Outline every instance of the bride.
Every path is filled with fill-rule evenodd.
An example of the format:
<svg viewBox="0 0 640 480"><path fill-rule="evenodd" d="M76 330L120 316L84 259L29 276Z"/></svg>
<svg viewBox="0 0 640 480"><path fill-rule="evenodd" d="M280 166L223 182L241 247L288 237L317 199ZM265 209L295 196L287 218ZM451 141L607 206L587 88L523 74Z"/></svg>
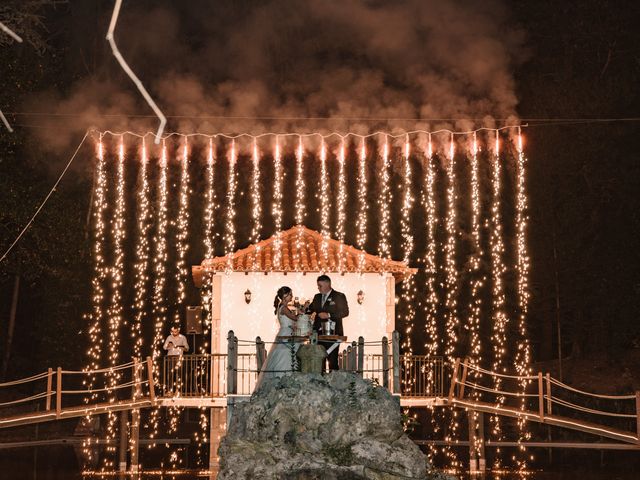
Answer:
<svg viewBox="0 0 640 480"><path fill-rule="evenodd" d="M277 292L274 302L274 307L279 325L279 329L275 340L270 349L267 357L262 366L256 385L257 390L266 378L280 377L287 373L295 370L297 365L297 360L295 355L301 343L291 341L281 337L287 337L295 334L297 317L287 306L293 297L291 288L283 285Z"/></svg>

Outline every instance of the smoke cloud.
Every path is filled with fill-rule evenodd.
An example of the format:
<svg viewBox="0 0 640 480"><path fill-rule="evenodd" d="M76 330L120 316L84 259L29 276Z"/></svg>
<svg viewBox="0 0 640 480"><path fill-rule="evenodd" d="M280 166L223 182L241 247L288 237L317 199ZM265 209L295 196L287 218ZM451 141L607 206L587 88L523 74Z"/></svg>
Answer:
<svg viewBox="0 0 640 480"><path fill-rule="evenodd" d="M514 28L505 5L498 1L409 0L388 2L355 0L274 0L256 2L220 2L189 1L183 7L172 2L149 10L126 3L115 36L121 51L169 119L168 129L188 133L291 131L357 131L363 134L381 128L388 130L454 128L501 125L516 118L517 101L512 68L524 57L522 32ZM56 112L58 117L44 117L53 126L64 121L64 128L38 129L37 134L53 149L65 148L89 127L114 130L156 131L158 121L111 55L105 55L103 72L77 82L66 96L46 92L32 98L29 110ZM111 11L104 11L105 32Z"/></svg>

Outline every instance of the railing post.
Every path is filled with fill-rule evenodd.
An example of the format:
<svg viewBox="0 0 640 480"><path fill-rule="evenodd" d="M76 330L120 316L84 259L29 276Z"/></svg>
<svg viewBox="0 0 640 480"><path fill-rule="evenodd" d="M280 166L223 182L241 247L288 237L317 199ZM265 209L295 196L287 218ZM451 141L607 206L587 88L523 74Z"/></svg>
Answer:
<svg viewBox="0 0 640 480"><path fill-rule="evenodd" d="M484 474L486 470L485 442L484 427L484 412L478 412L478 431L479 447L478 469L478 473Z"/></svg>
<svg viewBox="0 0 640 480"><path fill-rule="evenodd" d="M119 462L118 471L122 473L126 472L127 466L127 440L128 434L127 430L128 410L123 410L120 412L119 451L119 456L118 454Z"/></svg>
<svg viewBox="0 0 640 480"><path fill-rule="evenodd" d="M227 394L236 394L237 392L237 340L234 334L233 330L229 330L227 339L228 341L227 364Z"/></svg>
<svg viewBox="0 0 640 480"><path fill-rule="evenodd" d="M256 340L256 357L257 369L258 375L261 371L261 369L266 356L265 353L266 353L264 343L261 339L261 337L257 335Z"/></svg>
<svg viewBox="0 0 640 480"><path fill-rule="evenodd" d="M382 377L383 387L389 389L389 380L388 376L389 372L389 358L388 351L389 349L388 340L386 336L382 338L382 363L383 373Z"/></svg>
<svg viewBox="0 0 640 480"><path fill-rule="evenodd" d="M468 371L468 358L465 358L463 365L462 375L461 382L458 394L458 399L463 399L464 395L465 385L466 380Z"/></svg>
<svg viewBox="0 0 640 480"><path fill-rule="evenodd" d="M358 374L362 377L364 376L364 338L361 336L359 336L358 341L357 364L357 370Z"/></svg>
<svg viewBox="0 0 640 480"><path fill-rule="evenodd" d="M52 368L48 368L47 377L47 386L46 407L46 411L50 411L51 407L52 385L53 376L53 372Z"/></svg>
<svg viewBox="0 0 640 480"><path fill-rule="evenodd" d="M393 393L401 393L400 382L400 337L398 331L393 331L392 336L392 344L393 366Z"/></svg>
<svg viewBox="0 0 640 480"><path fill-rule="evenodd" d="M637 438L637 443L640 444L640 391L636 391L636 424Z"/></svg>
<svg viewBox="0 0 640 480"><path fill-rule="evenodd" d="M155 385L154 380L153 365L152 360L149 355L146 359L147 370L149 390L149 398L152 404L155 404Z"/></svg>
<svg viewBox="0 0 640 480"><path fill-rule="evenodd" d="M352 371L352 352L353 348L351 345L347 347L347 371Z"/></svg>
<svg viewBox="0 0 640 480"><path fill-rule="evenodd" d="M357 343L356 341L352 341L351 358L351 369L349 369L353 372L356 372L357 368Z"/></svg>
<svg viewBox="0 0 640 480"><path fill-rule="evenodd" d="M477 473L478 467L477 451L476 442L476 429L477 425L475 419L476 421L476 412L469 410L467 414L468 420L468 429L469 451L469 470L471 474Z"/></svg>
<svg viewBox="0 0 640 480"><path fill-rule="evenodd" d="M546 381L547 387L546 391L547 401L547 413L548 415L552 415L552 398L551 389L552 387L550 375L548 372L546 375Z"/></svg>
<svg viewBox="0 0 640 480"><path fill-rule="evenodd" d="M56 418L60 418L62 410L62 368L58 366L56 374Z"/></svg>
<svg viewBox="0 0 640 480"><path fill-rule="evenodd" d="M140 410L137 408L132 410L131 417L130 440L130 471L137 474L139 467L139 437L140 415ZM133 376L134 374L134 384L132 387L132 399L135 401L141 398L141 367L140 360L136 357L134 357Z"/></svg>
<svg viewBox="0 0 640 480"><path fill-rule="evenodd" d="M543 376L542 372L538 372L538 387L539 413L540 421L543 422L544 420L544 389Z"/></svg>
<svg viewBox="0 0 640 480"><path fill-rule="evenodd" d="M456 357L455 361L451 379L450 386L449 394L448 399L451 403L455 394L455 388L458 381L458 373L460 361L460 359Z"/></svg>

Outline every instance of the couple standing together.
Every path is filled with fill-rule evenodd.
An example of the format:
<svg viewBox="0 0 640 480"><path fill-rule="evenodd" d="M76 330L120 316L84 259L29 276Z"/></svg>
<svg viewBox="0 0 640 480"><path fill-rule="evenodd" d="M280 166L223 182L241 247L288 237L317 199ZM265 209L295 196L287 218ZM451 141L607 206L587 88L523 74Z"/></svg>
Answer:
<svg viewBox="0 0 640 480"><path fill-rule="evenodd" d="M276 377L292 370L292 360L301 343L292 342L280 338L295 335L297 316L287 307L293 298L293 293L290 287L283 286L277 292L274 302L275 313L279 324L279 331L262 368L258 382L259 386L266 377ZM335 335L343 336L343 327L342 320L349 315L348 303L345 294L332 289L330 276L321 275L316 279L319 292L308 307L311 313L316 313L312 329L320 334L322 330L322 322L329 321L335 322ZM329 370L338 370L338 348L334 348L328 355ZM318 343L328 349L333 343L320 342Z"/></svg>

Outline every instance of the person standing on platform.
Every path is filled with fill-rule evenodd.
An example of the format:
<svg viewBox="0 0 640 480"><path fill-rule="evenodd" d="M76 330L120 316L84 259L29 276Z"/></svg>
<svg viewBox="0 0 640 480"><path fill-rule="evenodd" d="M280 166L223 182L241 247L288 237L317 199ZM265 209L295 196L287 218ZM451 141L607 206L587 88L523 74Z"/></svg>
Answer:
<svg viewBox="0 0 640 480"><path fill-rule="evenodd" d="M330 276L322 274L317 279L317 284L319 293L315 295L311 304L309 310L316 313L313 329L322 335L322 323L328 321L335 322L335 328L332 333L336 335L343 336L343 319L349 315L349 309L346 296L342 293L332 289ZM329 370L339 370L338 362L339 348L337 346L328 354ZM332 342L317 342L329 350L334 343Z"/></svg>
<svg viewBox="0 0 640 480"><path fill-rule="evenodd" d="M163 347L167 354L165 374L165 388L167 392L172 393L182 390L182 355L189 350L189 346L186 337L180 333L180 328L177 324L171 327L171 333L165 341Z"/></svg>
<svg viewBox="0 0 640 480"><path fill-rule="evenodd" d="M181 355L189 350L189 346L186 337L180 333L180 328L177 324L171 327L171 334L167 338L164 343L164 350L166 350L168 356L177 356Z"/></svg>

